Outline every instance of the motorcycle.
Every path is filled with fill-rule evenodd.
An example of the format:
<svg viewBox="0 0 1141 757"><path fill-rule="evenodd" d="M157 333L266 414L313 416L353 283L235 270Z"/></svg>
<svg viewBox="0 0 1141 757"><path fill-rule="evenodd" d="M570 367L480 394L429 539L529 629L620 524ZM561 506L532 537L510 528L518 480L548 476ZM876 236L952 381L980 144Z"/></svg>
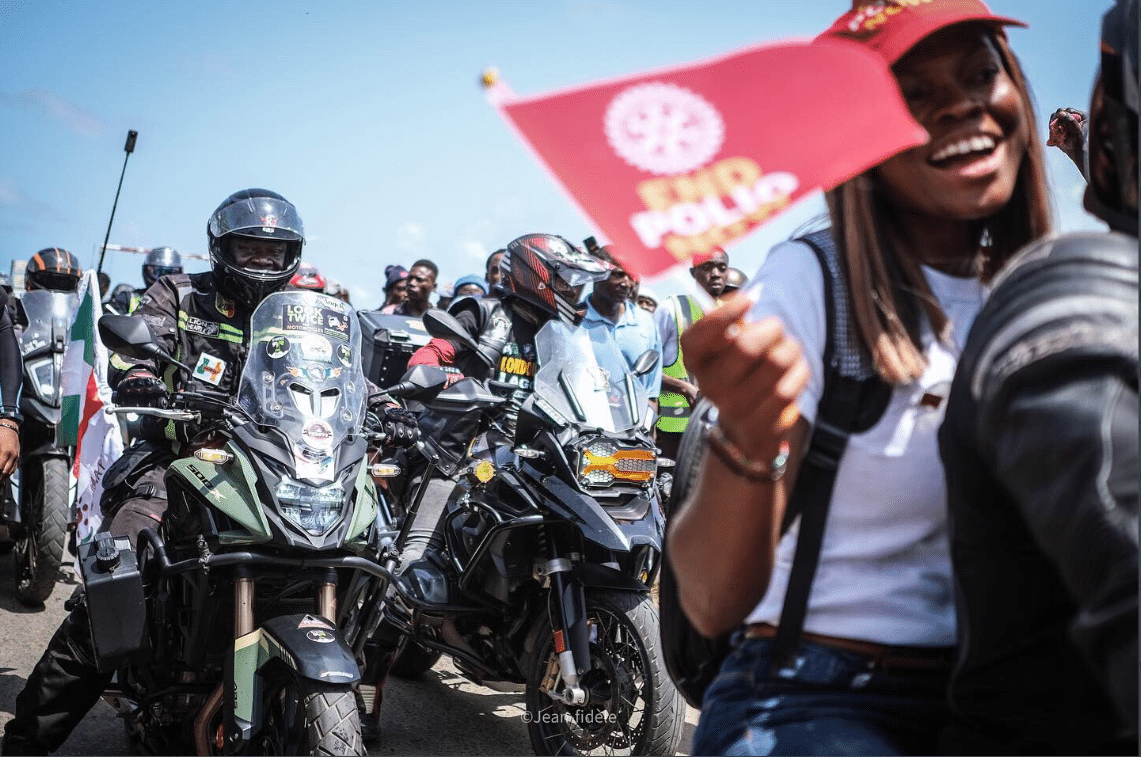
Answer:
<svg viewBox="0 0 1141 757"><path fill-rule="evenodd" d="M168 508L157 529L143 529L135 552L128 541L102 533L80 549L91 633L100 670L116 672L115 683L102 695L123 717L132 746L144 753L251 754L364 754L354 690L366 636L361 633L361 608L377 600L378 587L391 576L376 562L380 552L377 494L364 453L370 437L365 425L367 391L360 361L360 332L350 307L334 298L313 292L287 291L266 296L251 316L250 348L236 397L202 390L175 392L166 408L116 408L197 428L188 456L173 461L166 473ZM137 359L153 357L190 371L159 348L143 320L127 316L104 316L99 329L110 349Z"/></svg>
<svg viewBox="0 0 1141 757"><path fill-rule="evenodd" d="M0 491L0 527L6 529L14 549L16 594L20 602L29 606L40 606L51 594L59 576L69 529L74 523L74 496L71 474L75 451L58 443L57 430L62 414L61 377L63 358L78 302L75 294L48 290L35 290L22 293L20 303L28 323L20 338L24 369L20 406L24 419L20 429L21 460L18 472Z"/></svg>
<svg viewBox="0 0 1141 757"><path fill-rule="evenodd" d="M424 404L420 461L404 460L408 482L402 495L382 505L387 547L381 561L391 573L404 570L379 607L374 642L381 658L380 674L412 675L427 669L441 653L449 656L463 676L484 686L503 682L524 686L528 732L536 754L675 754L681 735L686 707L668 676L660 650L657 609L649 593L659 567L663 526L658 490L660 461L648 433L652 420L644 388L635 376L652 368L657 353L646 353L632 371L614 341L604 334L550 320L534 337L538 367L532 393L517 407L514 438L503 429L504 417L515 410L504 396L517 387L465 377ZM432 480L442 476L455 483L441 520L445 546L406 566L398 565L413 519ZM424 317L429 333L475 348L456 319L438 310Z"/></svg>

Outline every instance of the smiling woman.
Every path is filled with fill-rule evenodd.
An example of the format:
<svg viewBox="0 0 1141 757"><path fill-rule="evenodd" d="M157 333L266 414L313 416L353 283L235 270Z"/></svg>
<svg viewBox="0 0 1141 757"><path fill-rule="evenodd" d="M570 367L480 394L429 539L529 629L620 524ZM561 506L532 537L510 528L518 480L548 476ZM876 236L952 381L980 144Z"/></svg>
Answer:
<svg viewBox="0 0 1141 757"><path fill-rule="evenodd" d="M738 629L735 646L705 694L694 751L703 754L931 754L948 715L944 702L956 635L946 520L946 492L935 439L955 365L990 278L1018 248L1049 232L1043 158L1026 85L1002 27L1017 22L993 15L980 0L859 0L824 36L856 42L877 53L891 66L912 115L931 137L928 143L902 153L826 193L832 226L775 248L745 291L754 298L737 297L693 325L680 340L706 398L717 407L717 422L691 496L682 502L666 540L681 603L696 628L710 637ZM785 509L804 514L784 533ZM866 391L840 396L845 381ZM834 323L847 327L849 335L827 333Z"/></svg>

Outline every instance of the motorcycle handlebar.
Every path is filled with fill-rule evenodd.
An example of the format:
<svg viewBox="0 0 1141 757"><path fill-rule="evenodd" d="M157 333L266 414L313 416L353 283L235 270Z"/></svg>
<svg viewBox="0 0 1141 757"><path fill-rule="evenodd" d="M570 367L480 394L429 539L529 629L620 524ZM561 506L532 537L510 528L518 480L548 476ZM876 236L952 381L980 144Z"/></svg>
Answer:
<svg viewBox="0 0 1141 757"><path fill-rule="evenodd" d="M197 422L201 420L201 414L182 410L174 410L150 407L139 407L111 406L107 409L114 414L131 414L151 416L177 421L182 421Z"/></svg>

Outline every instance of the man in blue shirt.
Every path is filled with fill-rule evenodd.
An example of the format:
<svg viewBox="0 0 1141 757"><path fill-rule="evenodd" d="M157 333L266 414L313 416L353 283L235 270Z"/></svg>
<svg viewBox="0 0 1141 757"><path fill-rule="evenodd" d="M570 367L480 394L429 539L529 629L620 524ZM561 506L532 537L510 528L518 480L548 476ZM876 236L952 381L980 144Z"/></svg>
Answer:
<svg viewBox="0 0 1141 757"><path fill-rule="evenodd" d="M609 277L594 284L593 291L587 300L587 311L582 323L589 328L605 328L617 343L631 366L647 349L658 351L659 359L652 370L639 378L646 389L652 405L656 408L657 400L661 386L661 357L662 347L656 326L651 315L641 308L634 305L631 299L634 289L634 279L615 258L608 247L603 247L591 253L596 257L613 266Z"/></svg>

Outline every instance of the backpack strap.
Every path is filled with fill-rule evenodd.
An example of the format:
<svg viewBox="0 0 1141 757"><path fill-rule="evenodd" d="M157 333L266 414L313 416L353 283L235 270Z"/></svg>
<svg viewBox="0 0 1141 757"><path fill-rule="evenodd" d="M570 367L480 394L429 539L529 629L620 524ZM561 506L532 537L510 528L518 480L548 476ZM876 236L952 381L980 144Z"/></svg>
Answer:
<svg viewBox="0 0 1141 757"><path fill-rule="evenodd" d="M801 519L793 561L773 649L772 667L777 670L789 667L795 658L803 630L810 595L818 564L837 471L850 434L867 430L879 420L890 398L891 387L872 370L866 350L861 351L850 316L843 266L829 228L798 239L812 248L819 260L824 281L824 297L827 331L823 356L824 384L812 435L782 522L782 535L799 515Z"/></svg>

